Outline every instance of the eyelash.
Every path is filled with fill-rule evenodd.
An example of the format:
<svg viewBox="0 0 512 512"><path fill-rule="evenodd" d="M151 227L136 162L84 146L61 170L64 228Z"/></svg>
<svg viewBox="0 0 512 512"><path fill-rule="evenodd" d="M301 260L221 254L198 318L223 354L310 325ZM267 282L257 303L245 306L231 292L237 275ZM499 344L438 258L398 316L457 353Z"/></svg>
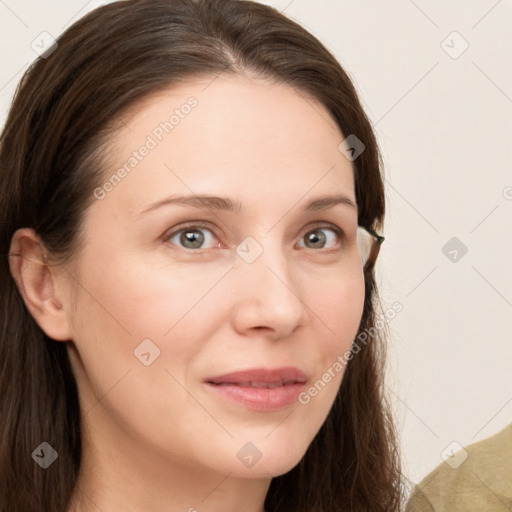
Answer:
<svg viewBox="0 0 512 512"><path fill-rule="evenodd" d="M164 241L172 245L176 245L168 241L182 232L204 229L209 231L217 238L215 232L209 224L199 221L198 221L184 225L164 236ZM302 237L311 232L316 230L327 229L333 231L338 237L341 242L345 235L342 229L334 225L322 223L323 224L313 225L303 232ZM191 253L194 252L200 253L210 249L191 249L177 245L179 248ZM310 249L316 252L332 252L335 248L329 249ZM309 249L306 246L305 249Z"/></svg>

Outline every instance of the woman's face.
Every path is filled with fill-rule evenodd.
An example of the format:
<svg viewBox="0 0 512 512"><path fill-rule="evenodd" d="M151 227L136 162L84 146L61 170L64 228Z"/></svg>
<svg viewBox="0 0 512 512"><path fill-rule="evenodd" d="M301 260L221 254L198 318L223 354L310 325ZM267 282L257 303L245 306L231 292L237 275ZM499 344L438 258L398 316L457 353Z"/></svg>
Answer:
<svg viewBox="0 0 512 512"><path fill-rule="evenodd" d="M110 146L108 172L84 218L84 244L73 263L69 294L76 302L68 315L73 339L67 345L78 384L84 420L97 447L104 447L106 453L224 472L245 477L265 478L287 472L298 463L328 415L343 376L337 359L349 349L357 331L363 310L364 278L356 241L357 221L352 163L337 149L344 137L324 106L289 87L231 75L194 81L161 93L140 105ZM308 204L333 196L345 198L335 202ZM203 196L224 198L199 200Z"/></svg>

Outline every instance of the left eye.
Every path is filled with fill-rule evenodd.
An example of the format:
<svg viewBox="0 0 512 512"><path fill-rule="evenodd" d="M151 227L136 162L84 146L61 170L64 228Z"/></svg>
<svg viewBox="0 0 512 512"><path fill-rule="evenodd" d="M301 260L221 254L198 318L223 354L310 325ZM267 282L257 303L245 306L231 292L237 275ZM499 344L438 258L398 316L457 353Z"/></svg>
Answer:
<svg viewBox="0 0 512 512"><path fill-rule="evenodd" d="M301 240L306 239L308 243L314 244L314 246L309 248L319 248L323 249L325 244L329 239L333 242L335 247L337 237L338 238L341 238L342 234L340 230L337 228L325 226L326 227L320 227L310 230L303 236ZM331 237L326 236L323 232L331 232ZM319 244L322 247L318 247Z"/></svg>
<svg viewBox="0 0 512 512"><path fill-rule="evenodd" d="M185 227L169 235L166 239L173 244L180 245L186 249L206 249L203 244L216 238L211 229L206 226L197 224ZM305 248L324 249L326 244L330 243L336 244L336 239L342 237L342 233L340 229L329 226L323 226L308 230L302 237L300 241L305 240L307 244L312 244L309 246ZM209 247L219 247L218 243ZM325 232L331 232L330 236L326 235ZM209 236L205 236L203 232L209 233Z"/></svg>

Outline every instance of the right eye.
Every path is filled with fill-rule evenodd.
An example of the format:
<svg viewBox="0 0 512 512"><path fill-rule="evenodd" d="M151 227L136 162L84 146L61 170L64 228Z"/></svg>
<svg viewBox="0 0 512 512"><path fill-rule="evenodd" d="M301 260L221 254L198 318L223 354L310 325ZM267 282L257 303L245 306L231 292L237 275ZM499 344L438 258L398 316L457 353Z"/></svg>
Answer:
<svg viewBox="0 0 512 512"><path fill-rule="evenodd" d="M211 229L204 224L200 223L196 223L183 226L179 229L174 231L164 238L165 240L175 245L181 246L183 248L189 250L204 249L208 249L208 247L203 247L203 243L208 242L208 239L216 238ZM205 236L204 232L209 232L212 236ZM218 243L217 245L213 245L209 248L218 247Z"/></svg>

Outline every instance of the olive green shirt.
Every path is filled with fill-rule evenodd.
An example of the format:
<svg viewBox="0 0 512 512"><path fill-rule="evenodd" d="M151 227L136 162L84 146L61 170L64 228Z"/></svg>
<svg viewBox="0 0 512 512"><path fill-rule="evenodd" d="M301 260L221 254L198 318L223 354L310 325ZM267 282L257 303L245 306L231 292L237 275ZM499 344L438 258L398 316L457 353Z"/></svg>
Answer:
<svg viewBox="0 0 512 512"><path fill-rule="evenodd" d="M414 489L407 505L406 512L511 512L512 508L512 423L503 430L491 437L475 443L455 453L449 461L452 465L445 461L424 478Z"/></svg>

